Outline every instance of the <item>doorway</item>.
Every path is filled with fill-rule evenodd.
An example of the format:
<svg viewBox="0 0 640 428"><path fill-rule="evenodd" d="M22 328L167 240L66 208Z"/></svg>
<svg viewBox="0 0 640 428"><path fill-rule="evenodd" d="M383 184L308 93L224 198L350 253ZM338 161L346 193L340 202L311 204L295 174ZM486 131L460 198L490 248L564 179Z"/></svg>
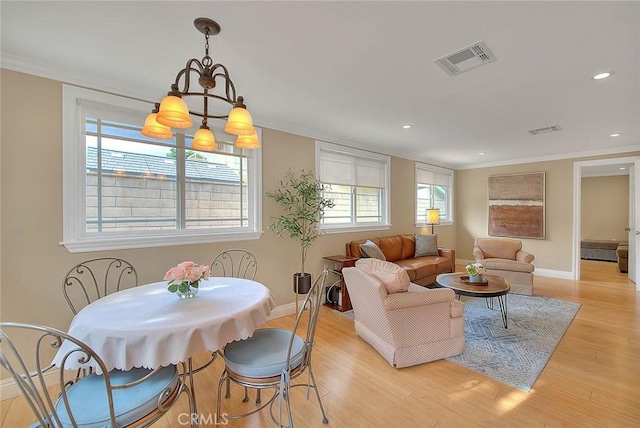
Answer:
<svg viewBox="0 0 640 428"><path fill-rule="evenodd" d="M637 211L637 205L640 201L635 196L634 186L635 180L634 175L636 162L640 161L640 157L625 157L579 162L574 163L574 194L573 265L573 278L579 280L581 276L581 257L580 259L583 215L582 210L582 178L589 177L623 175L630 177L629 184L629 226L631 230L628 235L629 249L629 279L636 283L636 288L640 290L637 280L637 255L634 231L638 228L634 225Z"/></svg>

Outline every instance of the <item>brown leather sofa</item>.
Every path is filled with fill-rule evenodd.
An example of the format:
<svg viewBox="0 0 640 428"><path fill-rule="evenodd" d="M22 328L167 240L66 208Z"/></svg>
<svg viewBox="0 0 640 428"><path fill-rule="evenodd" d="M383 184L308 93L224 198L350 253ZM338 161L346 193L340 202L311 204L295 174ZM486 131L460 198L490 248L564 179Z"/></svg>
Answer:
<svg viewBox="0 0 640 428"><path fill-rule="evenodd" d="M415 235L396 235L392 236L369 239L377 245L386 257L386 260L397 264L407 271L411 282L420 285L427 286L435 283L437 275L443 273L451 273L455 272L455 250L443 248L438 248L439 256L433 256L415 257ZM346 253L347 257L361 258L365 256L361 253L359 245L365 243L366 239L353 241L346 244Z"/></svg>

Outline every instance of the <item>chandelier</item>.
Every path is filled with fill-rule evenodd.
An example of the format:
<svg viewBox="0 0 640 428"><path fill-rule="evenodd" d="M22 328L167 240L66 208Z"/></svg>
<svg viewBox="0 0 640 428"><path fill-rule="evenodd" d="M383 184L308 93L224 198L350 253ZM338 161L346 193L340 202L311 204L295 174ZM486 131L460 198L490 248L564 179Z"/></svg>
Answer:
<svg viewBox="0 0 640 428"><path fill-rule="evenodd" d="M236 147L243 149L256 149L261 146L249 112L245 106L243 96L237 96L235 87L229 75L227 68L222 64L215 64L209 54L209 37L218 34L222 28L214 21L207 18L197 18L194 22L194 27L205 35L205 56L200 60L193 58L188 60L185 67L179 71L168 95L159 103L156 103L152 113L147 116L141 133L148 137L158 139L173 139L172 128L184 129L192 127L193 123L190 115L202 117L202 122L198 130L193 137L192 148L198 150L215 151L217 147L214 134L210 131L207 122L209 118L222 119L228 119L223 131L237 136ZM216 115L209 112L209 99L223 101L234 107L227 115ZM203 103L202 111L189 110L183 97L202 97ZM196 87L192 89L191 85L193 76L197 76L198 85L203 89ZM217 88L222 88L220 95L210 92Z"/></svg>

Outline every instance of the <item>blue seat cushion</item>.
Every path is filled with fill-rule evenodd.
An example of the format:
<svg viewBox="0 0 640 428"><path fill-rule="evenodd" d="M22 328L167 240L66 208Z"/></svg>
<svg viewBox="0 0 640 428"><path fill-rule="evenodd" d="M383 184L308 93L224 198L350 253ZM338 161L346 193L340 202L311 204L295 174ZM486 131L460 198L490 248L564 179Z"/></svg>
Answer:
<svg viewBox="0 0 640 428"><path fill-rule="evenodd" d="M147 380L133 387L113 391L114 407L118 426L126 426L142 418L157 409L160 395L168 388L175 389L178 382L178 373L175 365L170 365L161 369ZM103 376L99 376L94 373L81 379L68 389L67 393L72 413L78 427L87 428L103 428L111 425L106 387ZM151 371L141 368L135 368L128 371L113 370L109 373L111 385L121 385L135 381L147 375ZM64 427L72 425L62 397L56 402L55 409Z"/></svg>
<svg viewBox="0 0 640 428"><path fill-rule="evenodd" d="M256 330L251 338L231 343L225 347L224 358L226 366L233 372L244 377L255 378L267 378L279 376L286 367L288 346L293 332L281 329L268 328ZM301 364L305 355L304 341L296 335L293 341L290 369L293 369Z"/></svg>

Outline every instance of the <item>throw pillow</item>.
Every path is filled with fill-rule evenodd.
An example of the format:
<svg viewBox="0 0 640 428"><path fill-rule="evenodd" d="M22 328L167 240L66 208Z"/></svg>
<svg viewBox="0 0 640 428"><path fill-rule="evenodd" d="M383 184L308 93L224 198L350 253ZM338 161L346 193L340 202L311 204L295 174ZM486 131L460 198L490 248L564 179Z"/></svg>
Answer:
<svg viewBox="0 0 640 428"><path fill-rule="evenodd" d="M437 235L425 235L415 234L415 257L432 256L438 256Z"/></svg>
<svg viewBox="0 0 640 428"><path fill-rule="evenodd" d="M360 251L368 257L377 259L385 261L386 257L380 249L374 242L368 240L364 243L359 245Z"/></svg>
<svg viewBox="0 0 640 428"><path fill-rule="evenodd" d="M408 291L410 279L406 271L398 265L393 263L372 258L356 260L356 267L372 275L382 283L389 294Z"/></svg>

